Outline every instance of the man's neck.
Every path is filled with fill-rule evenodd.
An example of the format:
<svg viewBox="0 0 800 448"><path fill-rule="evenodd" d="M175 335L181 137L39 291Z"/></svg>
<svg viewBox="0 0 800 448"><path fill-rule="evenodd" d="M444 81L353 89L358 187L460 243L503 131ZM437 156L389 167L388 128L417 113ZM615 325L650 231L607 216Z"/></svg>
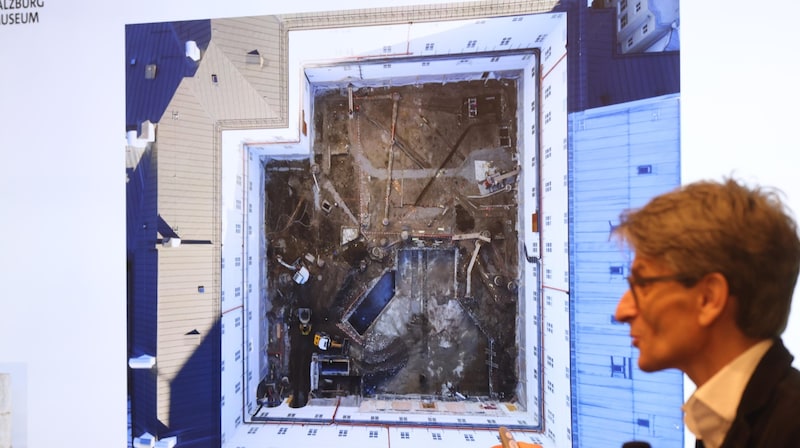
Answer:
<svg viewBox="0 0 800 448"><path fill-rule="evenodd" d="M701 386L724 367L734 360L763 339L755 339L747 337L738 331L721 333L711 336L704 347L699 352L699 357L694 362L692 366L688 366L684 371L695 384L698 388Z"/></svg>

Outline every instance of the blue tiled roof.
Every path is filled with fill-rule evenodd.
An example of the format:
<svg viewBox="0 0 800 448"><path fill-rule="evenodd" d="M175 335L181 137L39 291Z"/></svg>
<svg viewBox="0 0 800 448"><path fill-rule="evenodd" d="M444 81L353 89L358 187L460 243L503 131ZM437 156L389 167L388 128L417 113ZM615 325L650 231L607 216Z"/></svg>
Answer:
<svg viewBox="0 0 800 448"><path fill-rule="evenodd" d="M569 69L569 112L575 112L602 106L617 104L658 96L680 92L680 51L645 53L625 55L616 51L615 14L613 8L598 9L587 7L585 3L573 0L564 1L558 9L568 11Z"/></svg>
<svg viewBox="0 0 800 448"><path fill-rule="evenodd" d="M126 126L128 130L135 129L144 121L158 122L175 92L182 78L186 76L193 76L199 64L185 55L185 41L194 40L202 51L206 49L211 37L211 25L210 20L180 22L126 25ZM154 63L157 67L155 79L145 79L146 66Z"/></svg>

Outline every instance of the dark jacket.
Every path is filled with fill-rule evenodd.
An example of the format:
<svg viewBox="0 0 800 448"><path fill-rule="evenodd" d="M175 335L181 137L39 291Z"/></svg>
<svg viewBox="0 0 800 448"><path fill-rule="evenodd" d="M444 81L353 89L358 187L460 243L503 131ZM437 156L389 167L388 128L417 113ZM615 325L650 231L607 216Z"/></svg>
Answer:
<svg viewBox="0 0 800 448"><path fill-rule="evenodd" d="M780 339L776 339L774 343L761 360L746 387L739 405L735 419L724 440L721 448L800 448L800 371L792 367L793 356L787 350Z"/></svg>

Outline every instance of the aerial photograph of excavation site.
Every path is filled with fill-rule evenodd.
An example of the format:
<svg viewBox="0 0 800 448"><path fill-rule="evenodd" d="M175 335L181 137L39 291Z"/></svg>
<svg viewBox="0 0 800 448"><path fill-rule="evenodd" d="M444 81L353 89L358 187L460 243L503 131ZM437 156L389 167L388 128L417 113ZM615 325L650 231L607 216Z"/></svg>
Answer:
<svg viewBox="0 0 800 448"><path fill-rule="evenodd" d="M413 5L133 24L125 26L127 307L129 437L132 447L287 447L299 444L373 446L497 445L503 427L519 441L547 447L616 446L632 438L682 440L680 409L681 378L668 372L641 376L626 327L613 319L613 307L628 285L630 255L609 235L624 208L633 206L679 181L679 56L673 7L660 7L660 22L646 22L650 9L624 2L577 2L491 0L435 5Z"/></svg>
<svg viewBox="0 0 800 448"><path fill-rule="evenodd" d="M517 83L512 79L358 89L348 86L317 93L314 102L314 126L313 158L298 160L271 160L266 163L267 257L276 268L269 271L269 289L275 291L269 318L274 323L290 321L288 344L276 339L269 352L285 354L298 397L307 389L308 364L320 343L315 336L323 333L336 345L316 356L333 370L343 364L350 375L314 377L310 389L315 396L398 394L428 394L512 397L516 383L515 331L519 248L517 241L517 192L518 158L514 144ZM295 316L300 309L308 309L309 322L304 330Z"/></svg>

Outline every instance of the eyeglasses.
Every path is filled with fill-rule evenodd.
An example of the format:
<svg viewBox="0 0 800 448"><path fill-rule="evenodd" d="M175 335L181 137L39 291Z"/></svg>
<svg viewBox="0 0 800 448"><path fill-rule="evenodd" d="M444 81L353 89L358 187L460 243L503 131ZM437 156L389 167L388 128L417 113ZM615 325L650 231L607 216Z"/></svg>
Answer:
<svg viewBox="0 0 800 448"><path fill-rule="evenodd" d="M626 278L636 306L639 307L639 298L636 291L637 287L643 287L654 283L675 281L682 284L687 287L691 286L699 280L696 277L685 274L674 274L674 275L643 277L639 277L634 275L630 275Z"/></svg>

